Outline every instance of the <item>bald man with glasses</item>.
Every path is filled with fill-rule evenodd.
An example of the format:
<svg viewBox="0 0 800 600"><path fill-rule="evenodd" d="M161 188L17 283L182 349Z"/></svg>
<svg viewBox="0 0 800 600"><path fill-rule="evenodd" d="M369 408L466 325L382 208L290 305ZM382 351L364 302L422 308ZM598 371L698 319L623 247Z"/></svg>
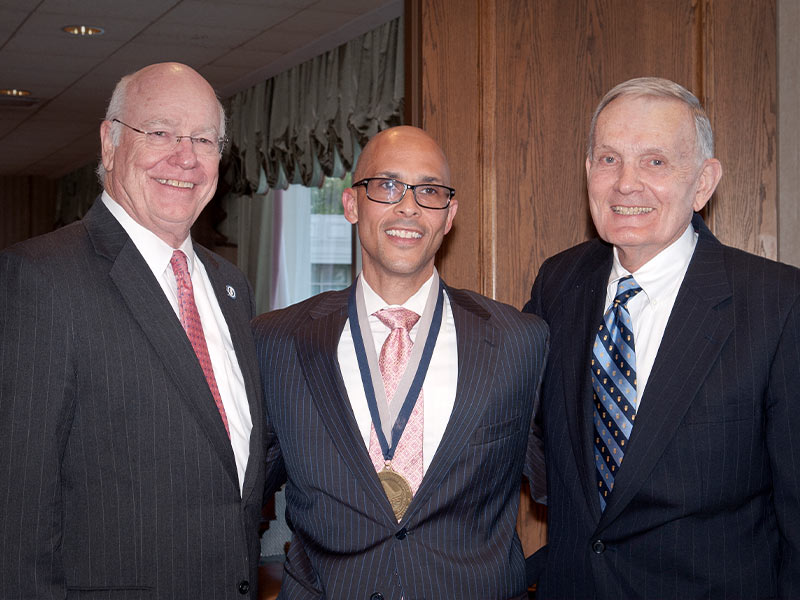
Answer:
<svg viewBox="0 0 800 600"><path fill-rule="evenodd" d="M539 382L547 349L547 329L542 320L476 294L446 286L434 268L434 257L459 208L445 155L433 139L419 128L399 127L380 132L364 147L354 174L355 184L343 192L344 218L358 226L363 269L356 283L347 290L324 293L292 307L260 316L254 323L266 403L268 458L267 493L286 481L287 519L294 531L285 567L281 597L294 599L373 600L482 598L527 599L525 560L515 529L521 479L527 476L536 495L544 496L543 456L533 422Z"/></svg>

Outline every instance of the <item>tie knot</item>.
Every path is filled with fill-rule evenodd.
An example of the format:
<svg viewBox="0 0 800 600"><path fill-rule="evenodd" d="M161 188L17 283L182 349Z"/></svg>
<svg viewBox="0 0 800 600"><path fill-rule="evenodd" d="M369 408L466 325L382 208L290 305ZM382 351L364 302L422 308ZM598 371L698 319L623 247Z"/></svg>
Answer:
<svg viewBox="0 0 800 600"><path fill-rule="evenodd" d="M640 292L642 289L635 280L631 274L619 280L616 295L614 301L615 306L621 305L625 306L628 300Z"/></svg>
<svg viewBox="0 0 800 600"><path fill-rule="evenodd" d="M170 262L173 271L177 278L181 278L188 273L188 261L186 255L180 250L174 250Z"/></svg>
<svg viewBox="0 0 800 600"><path fill-rule="evenodd" d="M388 308L377 311L374 314L379 320L392 330L397 329L404 329L409 332L420 318L420 315L412 311L402 307Z"/></svg>

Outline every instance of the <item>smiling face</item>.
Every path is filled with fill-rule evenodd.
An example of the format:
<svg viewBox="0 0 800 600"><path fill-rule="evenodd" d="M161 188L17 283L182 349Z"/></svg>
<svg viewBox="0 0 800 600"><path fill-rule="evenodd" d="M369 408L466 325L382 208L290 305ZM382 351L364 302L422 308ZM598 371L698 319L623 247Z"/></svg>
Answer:
<svg viewBox="0 0 800 600"><path fill-rule="evenodd" d="M362 249L363 274L369 283L387 302L399 304L415 293L433 272L435 254L450 228L458 206L456 198L452 199L449 208L442 210L423 208L416 204L411 190L407 190L400 203L392 205L377 203L367 199L365 187L347 188L343 194L344 213L349 222L357 223ZM450 171L445 157L439 146L422 130L411 127L396 127L377 134L367 145L362 153L353 180L374 177L387 177L409 184L432 183L450 186Z"/></svg>
<svg viewBox="0 0 800 600"><path fill-rule="evenodd" d="M688 107L677 99L648 96L620 96L605 107L598 117L591 157L586 160L587 179L591 214L600 237L617 247L620 261L625 268L634 272L681 236L691 220L693 213L703 208L711 196L721 176L721 165L716 159L701 160L696 149L694 123Z"/></svg>
<svg viewBox="0 0 800 600"><path fill-rule="evenodd" d="M190 227L213 195L217 185L219 155L204 156L195 154L190 140L184 138L172 149L153 149L147 145L147 136L115 123L104 121L101 127L102 161L106 171L105 188L113 199L122 206L133 219L173 247L177 247L188 237ZM220 109L212 88L198 73L184 65L165 63L147 67L133 75L127 89L126 99L120 120L131 126L144 131L166 130L176 134L215 139L219 137ZM112 127L121 127L118 147L113 144Z"/></svg>

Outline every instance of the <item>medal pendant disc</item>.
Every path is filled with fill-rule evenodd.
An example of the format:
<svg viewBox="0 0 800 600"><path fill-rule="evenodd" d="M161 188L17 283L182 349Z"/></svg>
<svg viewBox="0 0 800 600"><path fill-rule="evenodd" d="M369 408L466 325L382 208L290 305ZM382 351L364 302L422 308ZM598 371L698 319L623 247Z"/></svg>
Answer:
<svg viewBox="0 0 800 600"><path fill-rule="evenodd" d="M392 470L388 469L384 469L378 473L378 477L399 523L411 502L413 496L411 488L408 482L403 476Z"/></svg>

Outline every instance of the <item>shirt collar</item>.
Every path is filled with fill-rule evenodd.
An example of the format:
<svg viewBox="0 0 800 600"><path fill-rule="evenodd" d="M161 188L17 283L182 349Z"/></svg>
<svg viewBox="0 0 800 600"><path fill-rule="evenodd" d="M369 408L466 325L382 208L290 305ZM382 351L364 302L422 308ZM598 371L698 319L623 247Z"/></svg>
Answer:
<svg viewBox="0 0 800 600"><path fill-rule="evenodd" d="M362 280L366 313L370 316L377 311L390 306L401 306L410 310L419 315L423 314L431 286L433 282L433 274L406 302L401 305L389 305L370 286L364 277L361 273Z"/></svg>
<svg viewBox="0 0 800 600"><path fill-rule="evenodd" d="M690 223L682 235L674 242L633 273L624 268L619 261L617 247L613 248L613 264L609 280L608 291L612 298L618 282L623 277L632 274L650 302L658 301L674 289L675 284L681 282L693 254L698 239L698 235Z"/></svg>
<svg viewBox="0 0 800 600"><path fill-rule="evenodd" d="M116 202L107 192L103 190L102 199L105 205L127 233L153 273L158 276L168 268L171 270L170 262L174 249L155 234L134 220L121 205ZM178 249L184 252L187 257L189 272L193 272L195 254L190 236L187 236Z"/></svg>

